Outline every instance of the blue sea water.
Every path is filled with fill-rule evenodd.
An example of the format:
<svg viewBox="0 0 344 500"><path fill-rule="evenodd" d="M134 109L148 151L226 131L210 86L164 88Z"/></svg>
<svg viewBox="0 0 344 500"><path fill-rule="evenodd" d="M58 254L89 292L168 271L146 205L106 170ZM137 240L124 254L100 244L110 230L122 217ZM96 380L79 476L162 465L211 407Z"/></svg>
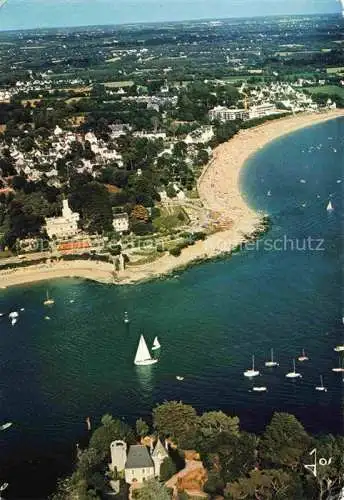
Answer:
<svg viewBox="0 0 344 500"><path fill-rule="evenodd" d="M239 417L243 429L260 432L276 410L295 413L310 433L341 432L343 422L342 375L331 371L339 362L333 347L343 342L343 245L344 119L337 119L279 138L252 157L242 172L241 184L249 205L271 216L272 228L253 246L230 257L196 266L171 278L133 286L113 287L75 279L59 280L0 291L0 313L25 308L15 326L11 326L6 315L0 319L0 413L2 422L13 421L14 427L0 434L0 479L10 482L7 498L46 498L53 488L57 477L69 472L75 453L75 445L87 438L85 419L89 415L94 426L106 411L133 423L137 417L149 418L152 407L159 401L174 399L192 404L198 410L219 409ZM156 334L162 345L160 362L150 367L134 367L133 362L139 336L143 332L150 346ZM285 374L292 369L292 359L300 355L304 347L310 360L296 365L303 378L293 381L286 379ZM242 373L250 367L253 353L261 376L251 382ZM268 357L272 347L280 367L265 369L264 362ZM42 304L47 287L55 300L55 305L47 311ZM328 393L314 391L322 373ZM267 393L251 392L254 384L268 386ZM128 310L131 321L129 325L123 323L123 312ZM335 208L332 213L325 211L329 199ZM185 377L182 382L176 380L176 374Z"/></svg>

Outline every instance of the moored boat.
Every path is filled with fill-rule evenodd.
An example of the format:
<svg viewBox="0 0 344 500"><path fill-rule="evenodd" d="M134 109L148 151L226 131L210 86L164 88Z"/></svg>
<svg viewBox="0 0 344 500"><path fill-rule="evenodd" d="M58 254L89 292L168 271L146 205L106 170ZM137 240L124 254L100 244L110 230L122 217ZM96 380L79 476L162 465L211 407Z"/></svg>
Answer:
<svg viewBox="0 0 344 500"><path fill-rule="evenodd" d="M255 369L255 357L253 354L252 359L252 368L248 370L245 371L244 374L245 377L251 378L259 375L260 373L259 371Z"/></svg>

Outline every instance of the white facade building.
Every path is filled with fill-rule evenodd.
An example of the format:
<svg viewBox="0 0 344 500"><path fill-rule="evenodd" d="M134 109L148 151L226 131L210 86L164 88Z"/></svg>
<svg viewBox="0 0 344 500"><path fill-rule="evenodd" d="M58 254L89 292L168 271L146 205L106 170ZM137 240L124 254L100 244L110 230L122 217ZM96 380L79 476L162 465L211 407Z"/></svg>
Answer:
<svg viewBox="0 0 344 500"><path fill-rule="evenodd" d="M121 233L125 232L129 230L129 217L127 213L121 213L117 214L113 214L113 220L112 225L115 231L119 233Z"/></svg>
<svg viewBox="0 0 344 500"><path fill-rule="evenodd" d="M142 483L149 480L154 478L155 474L154 463L150 455L146 446L138 445L132 445L130 447L127 459L125 466L125 480L127 484L131 484L137 482Z"/></svg>
<svg viewBox="0 0 344 500"><path fill-rule="evenodd" d="M128 485L136 482L141 483L155 477L159 478L161 465L165 459L169 456L166 450L159 439L158 440L154 448L153 443L152 442L150 451L145 445L131 445L127 455L127 446L125 442L119 440L112 442L110 446L111 456L111 464L109 464L110 470L114 471L115 469L120 473L124 471L125 475L125 480Z"/></svg>
<svg viewBox="0 0 344 500"><path fill-rule="evenodd" d="M78 222L80 218L79 213L74 212L69 208L68 200L64 199L63 201L62 216L60 217L46 218L46 230L49 237L50 238L54 237L59 238L66 238L74 236L78 233Z"/></svg>
<svg viewBox="0 0 344 500"><path fill-rule="evenodd" d="M244 109L233 109L222 106L218 106L209 111L209 116L212 121L217 119L223 121L230 121L239 119L244 120L249 118L249 112Z"/></svg>
<svg viewBox="0 0 344 500"><path fill-rule="evenodd" d="M252 106L250 110L249 111L249 118L251 119L256 118L260 118L276 113L276 107L274 104L270 103L263 103L263 104Z"/></svg>

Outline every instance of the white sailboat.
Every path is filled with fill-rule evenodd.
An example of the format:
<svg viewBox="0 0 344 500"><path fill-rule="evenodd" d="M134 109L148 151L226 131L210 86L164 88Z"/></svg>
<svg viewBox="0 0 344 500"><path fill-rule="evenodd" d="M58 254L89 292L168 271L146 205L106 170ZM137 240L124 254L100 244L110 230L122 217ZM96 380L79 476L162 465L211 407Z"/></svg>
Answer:
<svg viewBox="0 0 344 500"><path fill-rule="evenodd" d="M323 378L321 374L320 377L320 386L316 386L315 388L318 392L319 391L327 392L327 388L325 386L324 388L323 382Z"/></svg>
<svg viewBox="0 0 344 500"><path fill-rule="evenodd" d="M56 302L51 298L49 296L48 290L46 293L46 300L42 303L45 305L52 305Z"/></svg>
<svg viewBox="0 0 344 500"><path fill-rule="evenodd" d="M161 346L159 342L157 335L154 339L153 343L152 350L156 350L160 348Z"/></svg>
<svg viewBox="0 0 344 500"><path fill-rule="evenodd" d="M279 366L279 363L275 361L274 360L273 354L273 350L271 347L271 358L270 360L265 362L265 366L268 367L272 367Z"/></svg>
<svg viewBox="0 0 344 500"><path fill-rule="evenodd" d="M251 378L259 375L260 372L257 370L255 370L255 358L253 354L252 359L252 368L248 370L245 371L244 374L245 377Z"/></svg>
<svg viewBox="0 0 344 500"><path fill-rule="evenodd" d="M288 378L302 378L302 376L301 374L296 372L295 365L295 359L293 359L293 371L286 374L285 376Z"/></svg>
<svg viewBox="0 0 344 500"><path fill-rule="evenodd" d="M342 366L342 362L340 357L339 360L339 366L331 369L333 370L331 371L336 372L344 372L344 368Z"/></svg>
<svg viewBox="0 0 344 500"><path fill-rule="evenodd" d="M330 212L334 210L331 200L328 202L328 204L326 208L327 211Z"/></svg>
<svg viewBox="0 0 344 500"><path fill-rule="evenodd" d="M145 340L143 335L141 335L140 338L134 362L135 365L141 365L141 366L154 364L158 362L158 360L152 358L149 351Z"/></svg>
<svg viewBox="0 0 344 500"><path fill-rule="evenodd" d="M306 356L305 351L306 350L302 349L302 355L298 357L298 361L303 362L303 361L307 361L310 359Z"/></svg>

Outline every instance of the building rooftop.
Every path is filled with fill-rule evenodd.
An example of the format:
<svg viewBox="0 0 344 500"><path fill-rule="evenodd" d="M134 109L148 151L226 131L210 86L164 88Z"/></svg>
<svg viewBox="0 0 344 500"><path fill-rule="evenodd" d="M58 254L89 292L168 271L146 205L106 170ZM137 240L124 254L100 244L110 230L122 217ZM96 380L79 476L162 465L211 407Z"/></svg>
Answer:
<svg viewBox="0 0 344 500"><path fill-rule="evenodd" d="M138 445L132 445L130 447L127 459L125 466L126 469L155 467L146 446Z"/></svg>
<svg viewBox="0 0 344 500"><path fill-rule="evenodd" d="M159 457L168 457L168 454L166 450L159 439L158 440L152 454L152 457L158 456Z"/></svg>

